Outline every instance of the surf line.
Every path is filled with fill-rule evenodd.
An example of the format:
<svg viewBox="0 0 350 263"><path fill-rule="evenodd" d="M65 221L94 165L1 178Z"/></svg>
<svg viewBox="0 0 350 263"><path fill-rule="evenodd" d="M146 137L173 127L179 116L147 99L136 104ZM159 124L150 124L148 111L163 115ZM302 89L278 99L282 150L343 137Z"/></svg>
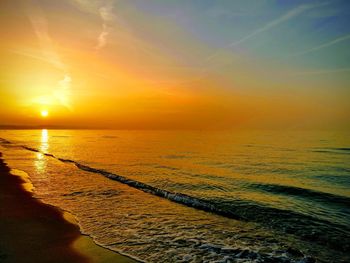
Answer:
<svg viewBox="0 0 350 263"><path fill-rule="evenodd" d="M43 154L44 155L58 160L64 163L69 163L75 165L79 169L88 172L92 173L99 174L107 178L129 186L136 189L171 201L180 204L200 210L223 216L231 219L247 221L248 219L242 217L229 210L226 211L216 206L209 201L199 198L180 193L173 192L155 187L148 184L144 183L113 173L106 171L102 169L97 169L80 163L76 161L70 159L66 159L58 157L53 154L44 152L36 148L30 147L24 145L20 145L14 144L7 140L0 138L0 142L4 144L12 144L20 147L26 150Z"/></svg>

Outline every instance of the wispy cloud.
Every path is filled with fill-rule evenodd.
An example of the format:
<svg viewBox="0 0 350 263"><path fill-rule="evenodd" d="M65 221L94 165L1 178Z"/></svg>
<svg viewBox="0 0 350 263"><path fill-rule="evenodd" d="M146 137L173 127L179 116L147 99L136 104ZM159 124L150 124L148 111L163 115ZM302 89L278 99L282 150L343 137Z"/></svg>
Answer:
<svg viewBox="0 0 350 263"><path fill-rule="evenodd" d="M290 75L299 75L297 76L304 75L318 75L325 74L340 73L349 72L350 70L350 68L342 68L338 69L321 69L309 71L305 71L295 72Z"/></svg>
<svg viewBox="0 0 350 263"><path fill-rule="evenodd" d="M32 25L34 32L38 39L41 49L42 54L46 59L48 61L57 68L62 70L66 70L66 67L60 58L55 50L53 42L48 32L48 25L47 20L42 10L36 2L27 2L26 11L27 9L27 15Z"/></svg>
<svg viewBox="0 0 350 263"><path fill-rule="evenodd" d="M113 10L113 6L111 2L108 2L107 4L99 8L99 13L101 18L103 22L102 26L102 30L97 39L97 44L95 48L98 50L104 47L107 43L107 38L110 33L112 30L111 22L114 20Z"/></svg>
<svg viewBox="0 0 350 263"><path fill-rule="evenodd" d="M56 63L53 63L51 59L44 55L42 51L37 51L36 49L22 48L11 48L13 49L9 49L8 51L18 55L24 56L29 58L37 60L42 61L51 65L53 65L57 67L59 69L61 69L61 66L56 66Z"/></svg>
<svg viewBox="0 0 350 263"><path fill-rule="evenodd" d="M289 56L287 57L293 57L303 55L326 48L336 44L340 42L342 42L350 39L350 34L340 37L337 38L331 41L324 43L320 45L318 45L309 49L296 53Z"/></svg>
<svg viewBox="0 0 350 263"><path fill-rule="evenodd" d="M63 78L63 79L58 82L58 90L57 88L54 92L54 95L58 100L60 103L61 104L70 109L71 109L70 96L70 92L72 79L70 75L67 73L66 73Z"/></svg>
<svg viewBox="0 0 350 263"><path fill-rule="evenodd" d="M102 21L102 26L101 24L102 30L98 35L96 40L97 42L95 48L97 50L99 50L106 46L108 38L113 29L113 23L118 19L113 13L114 6L113 5L113 1L109 0L100 1L98 0L72 0L72 3L76 5L80 9L85 12L91 13L96 15L100 17Z"/></svg>
<svg viewBox="0 0 350 263"><path fill-rule="evenodd" d="M314 8L320 5L311 5L303 4L289 11L280 17L269 22L260 28L259 28L242 38L229 44L228 47L232 47L242 43L257 35L269 30L281 24L282 23L287 21L301 14L310 9Z"/></svg>
<svg viewBox="0 0 350 263"><path fill-rule="evenodd" d="M66 65L62 61L55 49L53 40L49 34L49 27L48 22L45 15L38 2L34 1L27 1L26 6L27 15L32 25L35 35L36 35L40 45L42 55L35 54L35 52L21 51L14 51L18 54L21 54L27 56L37 59L42 60L51 64L58 69L62 71L64 76L62 80L58 81L57 86L53 88L52 94L48 95L44 95L44 97L50 98L51 103L54 101L58 101L62 105L70 109L72 108L69 102L69 98L71 78ZM34 98L33 101L37 101Z"/></svg>
<svg viewBox="0 0 350 263"><path fill-rule="evenodd" d="M245 42L256 36L273 28L287 21L300 15L308 10L318 7L323 6L329 4L325 2L326 3L316 4L303 4L291 10L279 17L275 19L270 21L261 27L259 28L247 35L238 40L232 42L227 45L226 48L230 48L236 46ZM206 58L206 62L212 59L218 55L218 51Z"/></svg>

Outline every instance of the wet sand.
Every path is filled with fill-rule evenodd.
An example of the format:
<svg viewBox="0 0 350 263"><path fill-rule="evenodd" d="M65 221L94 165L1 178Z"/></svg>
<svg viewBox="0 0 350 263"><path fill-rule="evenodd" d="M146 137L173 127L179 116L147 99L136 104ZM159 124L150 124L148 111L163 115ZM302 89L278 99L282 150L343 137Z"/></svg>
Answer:
<svg viewBox="0 0 350 263"><path fill-rule="evenodd" d="M0 243L0 262L9 263L14 262L19 263L23 262L30 263L28 262L73 263L111 263L109 262L131 263L136 261L109 250L101 247L93 243L92 239L79 233L79 228L72 220L70 215L52 206L43 203L32 197L32 194L24 189L26 182L17 176L10 174L10 170L3 161L0 154Z"/></svg>

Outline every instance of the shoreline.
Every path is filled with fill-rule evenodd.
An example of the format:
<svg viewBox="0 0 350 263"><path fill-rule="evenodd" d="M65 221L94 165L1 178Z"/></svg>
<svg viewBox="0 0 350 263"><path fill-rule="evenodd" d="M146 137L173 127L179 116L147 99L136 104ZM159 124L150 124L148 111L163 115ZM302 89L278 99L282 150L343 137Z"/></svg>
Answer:
<svg viewBox="0 0 350 263"><path fill-rule="evenodd" d="M19 175L14 175L10 173L11 169L5 164L0 151L0 183L1 187L0 196L0 262L8 263L15 262L44 262L57 263L61 262L88 263L107 263L111 262L130 263L136 263L137 261L113 251L95 244L91 238L81 233L77 224L73 216L68 213L50 205L41 202L33 197L30 191L27 187L28 182Z"/></svg>

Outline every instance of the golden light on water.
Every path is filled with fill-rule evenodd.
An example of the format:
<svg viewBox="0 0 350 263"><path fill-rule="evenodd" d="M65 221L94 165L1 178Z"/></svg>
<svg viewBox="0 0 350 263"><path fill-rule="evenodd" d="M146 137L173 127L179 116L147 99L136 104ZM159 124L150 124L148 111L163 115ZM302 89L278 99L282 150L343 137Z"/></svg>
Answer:
<svg viewBox="0 0 350 263"><path fill-rule="evenodd" d="M36 160L34 161L36 168L37 171L40 172L45 172L47 163L47 161L43 152L47 152L49 147L48 141L49 143L49 137L48 130L46 129L42 129L41 132L39 148L40 152L37 152L36 155Z"/></svg>
<svg viewBox="0 0 350 263"><path fill-rule="evenodd" d="M5 166L24 170L35 186L34 196L51 205L71 211L85 230L102 244L144 261L225 261L230 260L303 261L350 262L350 229L348 225L350 192L347 186L350 121L350 0L330 1L323 0L299 1L160 1L80 0L49 1L35 0L0 0L0 61L0 156ZM61 242L80 252L76 242ZM24 253L16 253L20 257L28 257L31 247ZM97 252L85 259L97 260ZM43 243L52 238L46 235Z"/></svg>
<svg viewBox="0 0 350 263"><path fill-rule="evenodd" d="M48 130L46 129L42 129L41 132L41 137L40 142L41 140L40 150L44 151L48 149L48 137L49 139Z"/></svg>

